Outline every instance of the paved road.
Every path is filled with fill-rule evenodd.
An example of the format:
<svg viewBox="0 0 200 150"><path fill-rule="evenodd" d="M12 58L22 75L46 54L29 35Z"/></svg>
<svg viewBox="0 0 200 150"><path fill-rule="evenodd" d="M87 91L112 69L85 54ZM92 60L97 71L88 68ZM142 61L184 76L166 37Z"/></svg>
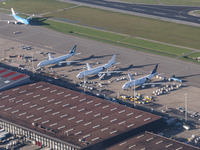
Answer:
<svg viewBox="0 0 200 150"><path fill-rule="evenodd" d="M126 11L144 14L152 16L155 16L160 18L164 18L176 20L194 23L200 24L200 17L192 16L188 14L191 11L196 10L200 10L200 7L181 6L173 6L155 5L149 5L139 4L125 3L113 1L99 0L70 0L73 2L78 2L95 5L98 6L105 7L113 9L125 10ZM70 1L68 0L61 0L64 1Z"/></svg>

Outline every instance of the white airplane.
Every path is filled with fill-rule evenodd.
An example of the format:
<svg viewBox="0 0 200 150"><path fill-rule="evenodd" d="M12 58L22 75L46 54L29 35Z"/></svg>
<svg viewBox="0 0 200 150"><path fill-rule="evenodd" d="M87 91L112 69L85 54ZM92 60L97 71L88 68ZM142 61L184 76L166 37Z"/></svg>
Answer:
<svg viewBox="0 0 200 150"><path fill-rule="evenodd" d="M20 23L28 25L30 24L29 20L30 21L34 15L31 16L27 18L26 19L21 17L17 16L13 8L11 8L12 13L12 17L13 16L15 20L7 20L8 24L14 22L12 23L18 24L16 23ZM7 21L5 20L0 20L3 21Z"/></svg>
<svg viewBox="0 0 200 150"><path fill-rule="evenodd" d="M126 82L122 87L123 90L125 90L134 86L142 85L142 89L143 88L147 85L152 85L153 88L155 85L156 84L162 84L160 83L145 83L148 82L152 79L150 78L152 78L159 73L157 73L158 64L157 64L151 73L145 76L138 79L134 79L130 74L128 74L130 81Z"/></svg>
<svg viewBox="0 0 200 150"><path fill-rule="evenodd" d="M90 75L93 75L98 74L99 78L102 79L107 73L107 75L111 75L111 73L118 73L121 71L110 71L106 70L112 65L115 64L115 59L116 55L113 55L111 59L108 63L95 68L93 68L88 64L90 63L86 63L87 67L87 70L80 72L77 76L78 80L79 79L86 77Z"/></svg>
<svg viewBox="0 0 200 150"><path fill-rule="evenodd" d="M80 62L78 61L63 61L69 58L74 55L76 55L79 53L76 53L76 49L77 45L76 45L71 49L73 50L70 50L69 54L68 54L54 58L53 57L50 52L49 54L48 52L48 60L41 61L41 62L36 66L41 68L42 67L58 64L60 67L63 63L67 63L69 65L73 62Z"/></svg>

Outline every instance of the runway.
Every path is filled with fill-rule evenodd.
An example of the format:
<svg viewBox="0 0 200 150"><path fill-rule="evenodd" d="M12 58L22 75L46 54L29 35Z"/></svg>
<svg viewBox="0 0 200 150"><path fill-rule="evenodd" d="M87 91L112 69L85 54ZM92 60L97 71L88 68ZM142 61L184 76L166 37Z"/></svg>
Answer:
<svg viewBox="0 0 200 150"><path fill-rule="evenodd" d="M200 87L200 68L198 64L191 63L182 61L175 58L171 58L152 54L138 51L131 49L103 43L95 41L74 36L60 33L55 31L50 30L40 26L32 26L20 25L8 24L5 22L0 22L0 39L6 39L10 40L14 42L16 41L22 43L46 49L50 51L54 51L57 53L64 54L70 50L73 46L73 45L77 44L77 52L83 54L75 56L78 58L87 58L92 55L97 56L89 61L96 62L105 63L110 59L113 54L117 54L116 59L117 62L121 62L120 66L123 68L127 68L131 64L134 66L132 70L142 72L145 74L149 73L149 71L153 68L155 64L160 64L158 69L159 73L163 73L163 76L169 77L175 75L184 81L186 85L191 85L196 87ZM5 50L1 44L0 52L1 50L1 55L3 55L3 51ZM5 15L2 13L0 13L0 18L5 18ZM12 34L16 31L20 31L20 34ZM11 48L13 46L12 43L9 43ZM84 64L87 62L83 62Z"/></svg>
<svg viewBox="0 0 200 150"><path fill-rule="evenodd" d="M75 2L79 2L91 5L94 5L108 8L121 10L143 14L151 16L154 16L158 18L164 18L168 19L181 21L186 22L195 23L199 24L200 22L200 17L193 16L188 14L191 11L196 10L200 10L200 7L181 6L174 6L156 5L149 5L141 4L125 3L113 1L101 0L71 0L70 1ZM70 0L62 0L63 1L68 1Z"/></svg>

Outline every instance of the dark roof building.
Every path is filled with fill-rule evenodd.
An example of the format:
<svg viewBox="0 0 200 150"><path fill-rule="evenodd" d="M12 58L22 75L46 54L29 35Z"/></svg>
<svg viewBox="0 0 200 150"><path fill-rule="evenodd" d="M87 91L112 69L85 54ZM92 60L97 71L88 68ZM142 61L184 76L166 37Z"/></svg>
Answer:
<svg viewBox="0 0 200 150"><path fill-rule="evenodd" d="M105 147L132 136L146 130L152 131L152 130L160 128L163 124L162 117L142 111L107 101L91 96L67 89L51 84L43 82L37 82L35 83L26 85L5 91L0 93L0 116L2 123L2 127L3 127L10 132L24 135L36 141L42 142L43 145L56 149L102 149Z"/></svg>
<svg viewBox="0 0 200 150"><path fill-rule="evenodd" d="M147 132L144 133L133 137L127 140L125 140L111 147L106 149L107 150L199 150L199 148L191 146L191 145L186 144L170 139L153 133Z"/></svg>
<svg viewBox="0 0 200 150"><path fill-rule="evenodd" d="M30 82L29 76L27 76L27 75L16 72L3 68L0 67L0 91L6 90L12 88L17 87L17 86L26 84Z"/></svg>

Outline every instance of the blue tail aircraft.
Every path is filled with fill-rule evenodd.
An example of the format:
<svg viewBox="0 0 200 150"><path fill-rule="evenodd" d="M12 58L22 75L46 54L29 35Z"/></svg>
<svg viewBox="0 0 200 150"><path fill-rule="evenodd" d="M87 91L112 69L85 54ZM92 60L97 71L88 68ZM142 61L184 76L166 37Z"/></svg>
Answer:
<svg viewBox="0 0 200 150"><path fill-rule="evenodd" d="M15 21L8 21L8 24L12 22L14 22L16 24L20 23L28 25L30 24L29 20L30 22L30 18L31 20L34 15L31 16L27 18L26 19L21 17L17 16L13 8L11 8L12 14L12 16L17 20Z"/></svg>

